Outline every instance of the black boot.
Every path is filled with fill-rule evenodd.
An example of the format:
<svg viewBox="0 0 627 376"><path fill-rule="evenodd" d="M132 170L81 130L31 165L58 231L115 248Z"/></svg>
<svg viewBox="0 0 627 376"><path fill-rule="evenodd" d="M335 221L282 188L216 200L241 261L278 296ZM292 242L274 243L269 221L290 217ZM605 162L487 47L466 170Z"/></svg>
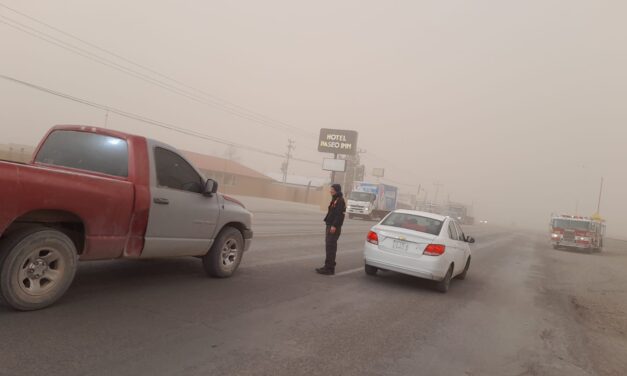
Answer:
<svg viewBox="0 0 627 376"><path fill-rule="evenodd" d="M334 275L334 269L332 269L325 267L321 267L323 268L318 268L317 267L316 272L323 275Z"/></svg>

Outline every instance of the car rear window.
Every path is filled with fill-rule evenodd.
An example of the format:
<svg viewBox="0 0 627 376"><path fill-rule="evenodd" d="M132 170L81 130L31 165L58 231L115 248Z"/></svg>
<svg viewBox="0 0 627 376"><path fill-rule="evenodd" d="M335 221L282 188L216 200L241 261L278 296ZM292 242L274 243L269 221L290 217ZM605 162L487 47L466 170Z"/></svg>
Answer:
<svg viewBox="0 0 627 376"><path fill-rule="evenodd" d="M128 146L126 141L122 139L94 133L74 131L53 131L46 140L36 157L36 162L51 165L67 167L122 177L128 177Z"/></svg>
<svg viewBox="0 0 627 376"><path fill-rule="evenodd" d="M387 226L397 227L410 230L426 233L433 235L439 235L443 225L443 221L438 220L422 216L403 213L393 213L386 217L385 220L380 224Z"/></svg>

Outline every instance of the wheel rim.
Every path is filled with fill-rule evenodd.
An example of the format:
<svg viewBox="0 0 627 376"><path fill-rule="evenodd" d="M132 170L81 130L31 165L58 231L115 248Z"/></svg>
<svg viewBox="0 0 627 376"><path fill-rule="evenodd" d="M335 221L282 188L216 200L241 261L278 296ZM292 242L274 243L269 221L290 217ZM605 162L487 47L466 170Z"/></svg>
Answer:
<svg viewBox="0 0 627 376"><path fill-rule="evenodd" d="M236 262L238 257L239 251L238 245L236 239L228 239L225 243L221 253L221 257L223 266L227 268L231 268Z"/></svg>
<svg viewBox="0 0 627 376"><path fill-rule="evenodd" d="M18 285L21 291L30 296L40 296L48 293L61 283L66 269L66 264L60 252L54 249L46 248L39 248L31 252L21 259L17 273Z"/></svg>

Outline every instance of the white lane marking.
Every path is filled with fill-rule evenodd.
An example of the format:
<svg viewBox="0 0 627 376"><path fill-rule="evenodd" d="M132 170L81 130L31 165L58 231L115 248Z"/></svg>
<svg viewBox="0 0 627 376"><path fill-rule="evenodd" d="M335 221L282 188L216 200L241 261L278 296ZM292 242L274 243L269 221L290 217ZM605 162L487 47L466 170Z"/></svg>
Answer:
<svg viewBox="0 0 627 376"><path fill-rule="evenodd" d="M338 273L335 274L336 277L341 276L342 276L355 273L363 270L364 268L362 267L357 268L348 270Z"/></svg>
<svg viewBox="0 0 627 376"><path fill-rule="evenodd" d="M303 232L281 233L269 233L263 232L255 233L253 238L260 238L283 237L296 237L313 235L317 235L324 236L324 230L320 231L312 232ZM342 235L366 234L366 232L362 231L342 231Z"/></svg>
<svg viewBox="0 0 627 376"><path fill-rule="evenodd" d="M300 256L282 259L257 262L253 261L249 263L242 262L242 267L253 267L268 266L280 264L296 262L310 260L315 260L317 259L324 260L324 254L318 254ZM355 254L358 253L362 253L364 249L354 249L350 250L338 251L338 256Z"/></svg>

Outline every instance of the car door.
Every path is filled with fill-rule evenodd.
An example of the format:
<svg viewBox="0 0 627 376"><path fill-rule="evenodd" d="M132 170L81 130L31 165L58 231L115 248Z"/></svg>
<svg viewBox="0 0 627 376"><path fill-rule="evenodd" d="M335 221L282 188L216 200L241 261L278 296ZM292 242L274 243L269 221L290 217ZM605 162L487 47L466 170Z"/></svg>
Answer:
<svg viewBox="0 0 627 376"><path fill-rule="evenodd" d="M449 220L448 224L449 228L450 244L446 247L451 249L453 259L455 266L454 275L458 274L463 268L464 264L463 263L464 258L463 255L464 252L459 240L460 234L458 228L453 220Z"/></svg>
<svg viewBox="0 0 627 376"><path fill-rule="evenodd" d="M164 145L152 141L151 154L151 164L153 173L151 177L151 205L144 249L141 257L196 256L206 254L212 243L219 215L219 204L217 195L210 196L203 195L204 187L204 180L198 172L182 157L175 151Z"/></svg>
<svg viewBox="0 0 627 376"><path fill-rule="evenodd" d="M467 241L460 224L456 221L454 221L456 227L458 231L458 239L461 252L462 262L460 265L460 268L464 268L468 257L470 254L470 247Z"/></svg>

